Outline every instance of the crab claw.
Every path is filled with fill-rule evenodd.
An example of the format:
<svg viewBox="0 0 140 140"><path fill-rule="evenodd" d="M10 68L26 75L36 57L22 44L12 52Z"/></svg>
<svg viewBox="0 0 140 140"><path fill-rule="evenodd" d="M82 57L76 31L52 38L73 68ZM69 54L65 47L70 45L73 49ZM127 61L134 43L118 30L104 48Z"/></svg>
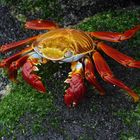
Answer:
<svg viewBox="0 0 140 140"><path fill-rule="evenodd" d="M33 65L31 61L30 60L28 61L23 65L22 70L22 74L25 81L32 86L38 91L42 93L45 93L46 91L46 90L41 80L40 81L41 78L40 77L33 73L32 72L38 69L37 68L37 67Z"/></svg>
<svg viewBox="0 0 140 140"><path fill-rule="evenodd" d="M70 107L71 105L75 107L75 105L76 107L78 103L82 100L84 96L86 91L86 87L85 87L83 78L80 74L76 73L77 74L73 74L70 80L66 81L70 84L70 87L66 90L66 94L64 96L64 101L67 106Z"/></svg>

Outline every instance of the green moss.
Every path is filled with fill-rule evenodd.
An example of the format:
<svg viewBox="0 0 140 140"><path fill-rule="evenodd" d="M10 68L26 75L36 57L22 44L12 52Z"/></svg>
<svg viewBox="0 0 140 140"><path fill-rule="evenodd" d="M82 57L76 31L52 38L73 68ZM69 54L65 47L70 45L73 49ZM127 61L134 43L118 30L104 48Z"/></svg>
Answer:
<svg viewBox="0 0 140 140"><path fill-rule="evenodd" d="M16 15L17 19L21 20L25 20L26 18L25 14L26 15L37 15L35 14L42 16L39 18L45 18L43 19L52 18L58 21L59 21L59 18L56 16L58 11L60 11L60 7L57 1L58 0L17 0L15 4L15 1L13 0L0 0L0 4L5 5L11 8L11 9L13 13L13 15Z"/></svg>
<svg viewBox="0 0 140 140"><path fill-rule="evenodd" d="M3 128L0 133L0 136L7 135L9 132L9 134L14 133L14 129L18 126L20 129L20 130L24 132L24 126L28 125L28 123L34 124L35 122L40 124L41 123L43 118L47 116L47 113L55 111L54 110L53 101L53 97L48 91L48 94L44 94L44 95L39 93L34 90L23 81L21 81L19 85L14 84L12 85L12 89L10 94L1 101L0 106L0 124ZM25 117L25 120L24 118L28 113L28 117L30 117L30 113L32 118L27 118L27 121ZM23 117L23 122L22 123L22 119Z"/></svg>
<svg viewBox="0 0 140 140"><path fill-rule="evenodd" d="M134 26L139 24L140 16L140 8L133 10L127 10L111 11L106 12L98 14L97 14L94 16L79 24L77 27L83 30L88 31L108 31L121 32L127 30L125 29L129 29Z"/></svg>
<svg viewBox="0 0 140 140"><path fill-rule="evenodd" d="M119 109L119 111L114 113L116 114L114 115L117 115L117 117L120 117L125 125L128 127L126 128L130 128L126 131L128 132L123 131L120 136L120 139L122 140L126 140L130 139L135 140L139 139L140 135L139 132L136 132L140 130L138 130L140 127L140 103L136 104L138 105L134 104L136 105L130 110ZM135 90L140 96L140 88L136 88ZM137 131L136 130L137 128Z"/></svg>

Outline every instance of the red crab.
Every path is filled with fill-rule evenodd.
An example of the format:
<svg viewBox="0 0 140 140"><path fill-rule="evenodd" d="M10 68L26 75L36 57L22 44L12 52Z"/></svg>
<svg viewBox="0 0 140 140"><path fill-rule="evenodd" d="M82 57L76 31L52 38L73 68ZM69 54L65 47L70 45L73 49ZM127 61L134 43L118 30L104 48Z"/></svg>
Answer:
<svg viewBox="0 0 140 140"><path fill-rule="evenodd" d="M71 67L72 71L69 74L69 78L65 82L69 83L70 87L66 91L64 96L64 100L67 106L74 105L75 107L84 96L86 91L86 88L84 84L84 78L88 81L98 90L100 95L104 95L105 93L104 89L98 82L95 75L94 70L96 68L102 79L127 91L129 95L133 98L135 102L139 101L139 97L132 89L127 86L121 81L117 79L114 75L106 62L102 56L101 57L100 51L104 52L107 55L118 62L126 67L131 68L140 68L140 61L136 61L136 60L126 55L107 45L103 42L97 39L113 42L120 42L129 39L140 29L140 25L128 30L123 33L103 32L85 32L80 30L65 28L61 28L55 23L50 21L44 20L33 20L26 23L25 26L26 28L38 30L49 30L48 32L27 39L12 43L0 46L0 53L5 53L9 51L20 47L21 46L28 44L25 49L13 55L8 58L4 59L0 62L0 67L8 69L9 78L14 81L16 80L17 76L17 70L22 66L22 74L25 81L36 89L40 92L44 93L47 91L41 81L41 78L34 73L34 71L38 70L37 65L40 64L45 64L49 61L56 61L61 63L64 62L68 62L72 64Z"/></svg>

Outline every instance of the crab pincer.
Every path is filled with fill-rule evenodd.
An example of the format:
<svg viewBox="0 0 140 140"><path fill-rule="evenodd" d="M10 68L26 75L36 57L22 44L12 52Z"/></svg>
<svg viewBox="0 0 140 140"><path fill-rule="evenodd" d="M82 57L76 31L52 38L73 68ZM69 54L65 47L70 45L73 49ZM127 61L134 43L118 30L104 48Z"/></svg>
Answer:
<svg viewBox="0 0 140 140"><path fill-rule="evenodd" d="M70 80L69 80L66 82L70 84L70 87L66 90L66 94L64 95L64 99L65 103L69 108L71 105L75 107L76 106L77 106L79 102L83 99L84 96L86 91L86 87L85 87L83 78L80 74L76 73L78 74L73 74Z"/></svg>
<svg viewBox="0 0 140 140"><path fill-rule="evenodd" d="M70 75L71 79L67 79L64 81L70 85L70 86L66 91L65 96L64 94L64 98L65 104L69 107L74 106L74 107L78 105L78 104L83 98L85 94L86 90L86 88L84 83L83 74L82 76L83 71L83 67L81 63L79 62L74 62L71 67L72 71L69 75Z"/></svg>
<svg viewBox="0 0 140 140"><path fill-rule="evenodd" d="M23 65L22 70L22 74L25 81L32 86L38 91L42 93L45 93L46 91L46 90L41 80L40 81L41 78L35 74L33 72L37 70L38 69L35 65L34 67L33 63L29 60Z"/></svg>

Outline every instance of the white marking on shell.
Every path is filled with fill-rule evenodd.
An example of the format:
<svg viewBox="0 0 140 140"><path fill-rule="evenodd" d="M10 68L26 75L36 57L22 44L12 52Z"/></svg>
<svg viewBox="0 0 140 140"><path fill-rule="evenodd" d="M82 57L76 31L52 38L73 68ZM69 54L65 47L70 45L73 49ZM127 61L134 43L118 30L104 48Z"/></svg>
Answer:
<svg viewBox="0 0 140 140"><path fill-rule="evenodd" d="M69 58L65 58L62 60L60 61L65 62L72 62L77 61L85 55L83 54L78 54L80 55L73 56Z"/></svg>
<svg viewBox="0 0 140 140"><path fill-rule="evenodd" d="M79 70L83 67L82 64L83 63L78 62L75 69L78 70Z"/></svg>
<svg viewBox="0 0 140 140"><path fill-rule="evenodd" d="M35 47L34 50L39 56L44 57L38 49L39 48Z"/></svg>
<svg viewBox="0 0 140 140"><path fill-rule="evenodd" d="M30 54L31 57L41 59L41 56L35 52L34 52Z"/></svg>

